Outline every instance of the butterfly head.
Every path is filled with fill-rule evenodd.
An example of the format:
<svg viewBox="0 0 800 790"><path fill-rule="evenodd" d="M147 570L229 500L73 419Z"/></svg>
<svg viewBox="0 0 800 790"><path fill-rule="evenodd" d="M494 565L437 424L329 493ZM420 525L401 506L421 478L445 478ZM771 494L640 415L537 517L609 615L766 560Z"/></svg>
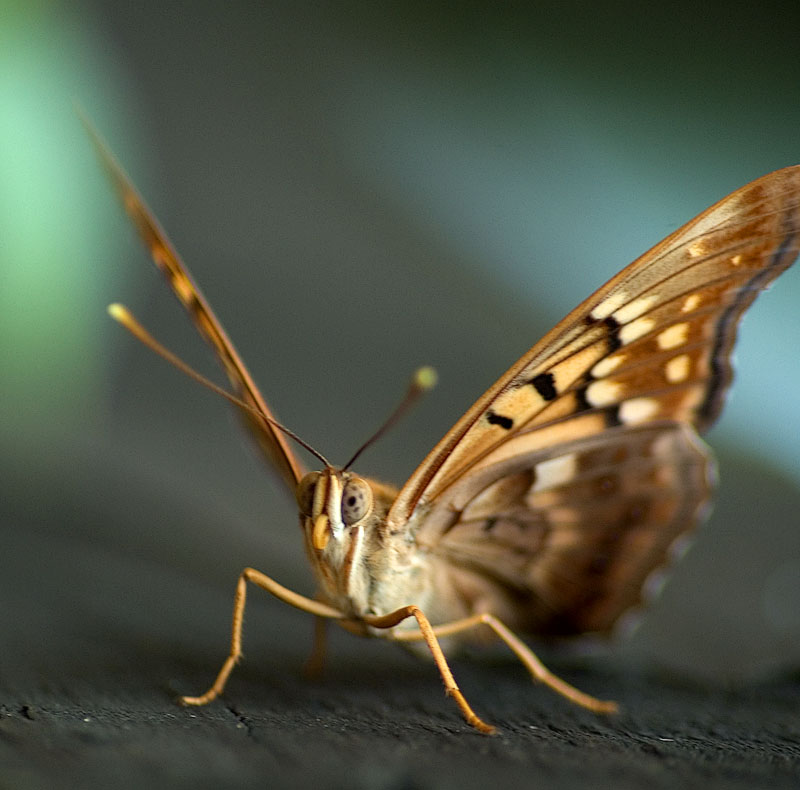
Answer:
<svg viewBox="0 0 800 790"><path fill-rule="evenodd" d="M396 494L394 489L364 478L351 471L328 467L323 470L307 473L297 485L296 497L307 550L327 597L340 606L363 611L367 608L366 596L369 588L369 562L380 554L382 541L380 527Z"/></svg>
<svg viewBox="0 0 800 790"><path fill-rule="evenodd" d="M368 518L372 510L374 499L371 487L367 481L350 472L342 472L331 467L322 471L310 472L301 479L297 487L296 495L301 517L311 545L316 552L324 552L331 540L341 541L346 531L357 527Z"/></svg>

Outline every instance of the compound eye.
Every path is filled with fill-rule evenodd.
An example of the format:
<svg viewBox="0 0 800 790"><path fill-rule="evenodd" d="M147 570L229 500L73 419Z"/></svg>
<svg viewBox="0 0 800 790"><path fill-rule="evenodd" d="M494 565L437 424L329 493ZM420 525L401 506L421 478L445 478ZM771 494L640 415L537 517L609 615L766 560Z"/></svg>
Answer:
<svg viewBox="0 0 800 790"><path fill-rule="evenodd" d="M373 502L372 489L366 481L360 478L352 478L344 485L342 496L342 520L346 526L350 526L362 520L371 511Z"/></svg>
<svg viewBox="0 0 800 790"><path fill-rule="evenodd" d="M299 509L302 515L307 516L313 515L313 506L316 487L320 476L320 472L309 472L299 482L296 489L296 498Z"/></svg>

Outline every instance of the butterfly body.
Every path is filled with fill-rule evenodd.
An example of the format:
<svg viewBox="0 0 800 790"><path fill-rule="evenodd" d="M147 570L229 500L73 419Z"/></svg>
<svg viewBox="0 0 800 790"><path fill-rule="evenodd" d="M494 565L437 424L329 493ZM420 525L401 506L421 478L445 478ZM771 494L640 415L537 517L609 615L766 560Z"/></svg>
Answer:
<svg viewBox="0 0 800 790"><path fill-rule="evenodd" d="M511 629L540 634L606 633L642 600L644 587L707 514L715 477L713 455L699 437L718 417L732 376L731 355L740 318L757 294L792 263L800 250L800 166L776 171L737 190L679 229L620 272L574 310L518 360L452 427L399 489L329 466L308 475L272 414L235 349L169 241L117 163L90 129L103 161L151 255L226 371L246 425L297 501L304 544L319 590L317 601L299 596L253 568L244 569L237 585L230 652L213 686L203 696L183 698L186 704L205 704L220 694L241 652L241 634L247 584L254 583L293 605L359 633L427 645L447 688L469 723L486 732L492 730L474 714L453 680L438 639L460 640L491 632L505 642L534 676L573 701L600 712L615 707L583 694L549 673ZM145 331L119 309L115 316L142 339ZM173 362L172 356L150 337L145 342Z"/></svg>
<svg viewBox="0 0 800 790"><path fill-rule="evenodd" d="M413 581L421 575L413 570L420 565L414 545L401 535L387 536L380 528L396 494L396 489L338 469L328 468L317 472L308 473L299 483L296 495L307 556L317 581L318 592L322 600L346 614L350 620L357 621L367 615L383 614L398 608L393 599L421 593Z"/></svg>

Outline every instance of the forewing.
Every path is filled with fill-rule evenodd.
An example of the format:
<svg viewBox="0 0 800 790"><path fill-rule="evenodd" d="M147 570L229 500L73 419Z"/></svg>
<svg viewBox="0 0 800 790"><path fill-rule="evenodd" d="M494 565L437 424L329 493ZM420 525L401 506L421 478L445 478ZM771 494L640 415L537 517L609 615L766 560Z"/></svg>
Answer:
<svg viewBox="0 0 800 790"><path fill-rule="evenodd" d="M644 580L667 559L671 545L702 518L712 487L712 461L698 435L718 417L732 375L730 358L739 319L758 293L796 259L800 242L800 166L766 175L719 202L634 262L572 312L495 383L432 451L400 492L387 518L387 531L407 534L432 556L444 560L442 572L450 573L450 587L470 611L492 610L516 626L536 631L566 633L608 630L621 614L639 601Z"/></svg>
<svg viewBox="0 0 800 790"><path fill-rule="evenodd" d="M731 376L730 358L739 319L758 293L795 260L800 245L800 165L766 175L723 199L632 263L573 311L499 379L436 446L403 487L387 518L388 531L402 531L412 518L427 540L438 527L436 518L419 525L420 513L449 507L450 490L482 463L500 464L525 453L549 449L561 443L595 436L615 428L668 420L703 432L719 414Z"/></svg>
<svg viewBox="0 0 800 790"><path fill-rule="evenodd" d="M84 118L84 123L112 182L122 201L126 211L136 227L154 262L191 318L200 333L212 347L240 399L268 418L274 418L250 374L214 313L190 275L185 265L151 212L127 176L93 128ZM260 447L293 494L297 483L304 473L302 465L289 446L284 435L270 424L249 410L239 409L243 419Z"/></svg>

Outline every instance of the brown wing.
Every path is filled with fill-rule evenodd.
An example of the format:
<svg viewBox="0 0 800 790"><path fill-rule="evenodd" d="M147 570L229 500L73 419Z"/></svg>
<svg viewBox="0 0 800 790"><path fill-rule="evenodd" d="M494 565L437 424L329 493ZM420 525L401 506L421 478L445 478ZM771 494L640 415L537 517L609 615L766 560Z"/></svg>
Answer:
<svg viewBox="0 0 800 790"><path fill-rule="evenodd" d="M418 507L446 506L449 489L484 458L496 462L517 453L517 441L521 436L528 451L533 443L543 447L598 433L616 425L635 425L656 420L672 420L705 431L718 416L732 375L730 358L739 319L756 295L793 262L800 248L800 165L766 175L723 199L636 260L575 309L501 377L456 424L424 460L403 487L388 516L387 529L401 531Z"/></svg>
<svg viewBox="0 0 800 790"><path fill-rule="evenodd" d="M210 344L233 385L238 397L269 418L274 417L226 333L189 273L187 268L152 214L122 169L92 126L82 118L104 166L129 215L154 261L201 334ZM297 483L304 473L303 466L292 451L283 434L248 410L240 409L240 413L259 446L275 467L293 495Z"/></svg>
<svg viewBox="0 0 800 790"><path fill-rule="evenodd" d="M578 632L607 630L624 611L638 602L644 580L666 559L671 545L700 519L712 489L713 463L697 434L710 426L719 414L732 375L730 357L740 317L759 292L793 262L800 248L800 166L769 174L726 197L630 265L564 319L492 386L432 451L401 490L387 517L387 530L413 534L418 544L445 561L454 589L476 609L483 594L516 625L538 631Z"/></svg>
<svg viewBox="0 0 800 790"><path fill-rule="evenodd" d="M561 634L609 631L621 614L639 604L644 584L655 569L667 563L678 539L706 514L715 468L709 452L690 427L678 424L657 422L635 427L619 426L599 434L518 455L513 460L481 466L452 488L447 508L433 508L431 525L425 522L417 543L446 562L442 572L450 574L451 586L471 610L488 608L503 617L509 626L532 632Z"/></svg>

